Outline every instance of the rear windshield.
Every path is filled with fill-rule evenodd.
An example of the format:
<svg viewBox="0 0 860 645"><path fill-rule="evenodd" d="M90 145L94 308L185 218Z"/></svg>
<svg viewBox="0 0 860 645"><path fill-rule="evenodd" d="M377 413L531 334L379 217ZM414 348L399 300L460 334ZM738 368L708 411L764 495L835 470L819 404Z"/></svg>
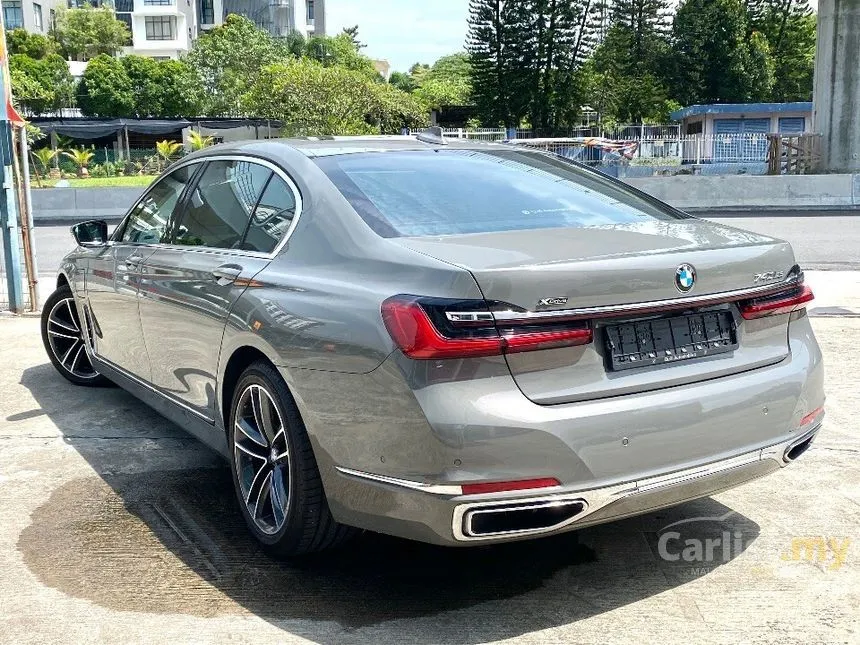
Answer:
<svg viewBox="0 0 860 645"><path fill-rule="evenodd" d="M688 216L600 174L548 154L505 149L481 151L460 150L394 151L334 155L314 159L365 221L382 237L434 236L535 229L603 226L654 220L682 219Z"/></svg>

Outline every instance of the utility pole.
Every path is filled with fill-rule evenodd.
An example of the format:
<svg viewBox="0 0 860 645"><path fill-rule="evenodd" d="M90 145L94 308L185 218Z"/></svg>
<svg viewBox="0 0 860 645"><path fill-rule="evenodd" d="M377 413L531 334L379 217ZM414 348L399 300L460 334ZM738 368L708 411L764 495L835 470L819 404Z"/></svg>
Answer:
<svg viewBox="0 0 860 645"><path fill-rule="evenodd" d="M11 95L5 32L2 11L0 11L0 100L2 104L0 108L0 193L0 232L2 240L6 273L9 308L12 312L19 313L23 312L24 306L19 238L19 229L16 194L14 188L12 130L13 125L10 119Z"/></svg>

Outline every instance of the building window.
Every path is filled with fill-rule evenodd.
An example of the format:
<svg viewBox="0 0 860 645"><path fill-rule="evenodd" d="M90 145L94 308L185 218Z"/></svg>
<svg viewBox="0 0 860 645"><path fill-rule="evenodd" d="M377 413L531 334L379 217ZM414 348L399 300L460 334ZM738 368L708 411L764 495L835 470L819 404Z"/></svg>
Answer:
<svg viewBox="0 0 860 645"><path fill-rule="evenodd" d="M114 10L119 13L130 13L134 11L134 0L116 0L114 6Z"/></svg>
<svg viewBox="0 0 860 645"><path fill-rule="evenodd" d="M42 8L41 4L33 3L34 21L34 28L39 31L43 31L43 21Z"/></svg>
<svg viewBox="0 0 860 645"><path fill-rule="evenodd" d="M23 28L23 19L22 4L20 0L8 0L2 3L3 9L3 16L5 27L8 30Z"/></svg>
<svg viewBox="0 0 860 645"><path fill-rule="evenodd" d="M214 0L200 0L199 4L200 18L200 24L214 24Z"/></svg>
<svg viewBox="0 0 860 645"><path fill-rule="evenodd" d="M147 40L174 40L176 32L176 18L173 16L145 16L145 31Z"/></svg>
<svg viewBox="0 0 860 645"><path fill-rule="evenodd" d="M115 16L116 19L124 23L128 29L130 34L132 33L132 13L122 12L124 13L116 13Z"/></svg>
<svg viewBox="0 0 860 645"><path fill-rule="evenodd" d="M149 6L169 6L173 4L173 0L144 0L144 5Z"/></svg>
<svg viewBox="0 0 860 645"><path fill-rule="evenodd" d="M315 11L314 0L307 0L307 24L314 24L315 15Z"/></svg>

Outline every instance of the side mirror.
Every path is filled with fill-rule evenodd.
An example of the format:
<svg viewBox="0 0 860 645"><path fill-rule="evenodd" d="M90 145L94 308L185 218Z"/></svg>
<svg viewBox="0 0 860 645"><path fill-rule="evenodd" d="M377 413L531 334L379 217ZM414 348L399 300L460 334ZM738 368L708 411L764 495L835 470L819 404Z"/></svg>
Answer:
<svg viewBox="0 0 860 645"><path fill-rule="evenodd" d="M106 244L108 237L107 223L102 220L92 220L79 223L71 227L72 234L77 244L84 247L91 246L100 246Z"/></svg>

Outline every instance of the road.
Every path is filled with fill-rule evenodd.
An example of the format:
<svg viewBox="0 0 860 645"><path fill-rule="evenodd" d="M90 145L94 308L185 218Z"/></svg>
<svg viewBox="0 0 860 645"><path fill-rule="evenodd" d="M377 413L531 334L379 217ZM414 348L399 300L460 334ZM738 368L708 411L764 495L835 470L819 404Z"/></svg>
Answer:
<svg viewBox="0 0 860 645"><path fill-rule="evenodd" d="M818 216L805 214L793 216L782 216L734 217L715 220L725 224L786 239L792 243L799 262L806 269L839 270L860 270L860 212L856 215L838 215ZM63 255L72 245L68 226L42 226L36 228L37 257L39 270L42 275L54 273Z"/></svg>
<svg viewBox="0 0 860 645"><path fill-rule="evenodd" d="M4 340L0 384L0 643L176 643L467 644L499 641L525 643L856 643L860 627L860 435L855 431L860 408L860 319L814 319L826 363L827 419L818 440L795 464L738 488L668 509L567 535L504 546L456 549L428 546L368 533L336 552L281 564L264 556L249 537L235 503L228 469L211 452L121 389L86 390L65 382L47 362L35 318L0 318L0 335ZM675 533L672 550L659 547L668 530Z"/></svg>

